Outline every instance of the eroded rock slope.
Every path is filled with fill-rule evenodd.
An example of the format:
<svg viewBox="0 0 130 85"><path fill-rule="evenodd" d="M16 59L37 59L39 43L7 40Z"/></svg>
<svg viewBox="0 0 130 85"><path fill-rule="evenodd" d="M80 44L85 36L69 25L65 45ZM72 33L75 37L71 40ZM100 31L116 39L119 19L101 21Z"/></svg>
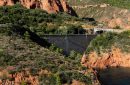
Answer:
<svg viewBox="0 0 130 85"><path fill-rule="evenodd" d="M19 3L26 7L30 9L40 8L48 12L48 13L52 13L65 12L72 15L77 16L73 9L67 4L66 0L0 0L0 6L4 6L8 5L11 6L17 3Z"/></svg>

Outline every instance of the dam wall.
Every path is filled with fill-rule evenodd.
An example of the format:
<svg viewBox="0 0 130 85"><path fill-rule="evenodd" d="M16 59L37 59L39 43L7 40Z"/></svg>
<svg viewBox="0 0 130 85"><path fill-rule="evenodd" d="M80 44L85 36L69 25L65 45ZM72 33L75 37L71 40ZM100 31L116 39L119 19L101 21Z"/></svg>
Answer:
<svg viewBox="0 0 130 85"><path fill-rule="evenodd" d="M72 50L77 52L82 53L85 51L91 40L95 38L97 36L95 35L91 35L79 34L76 34L72 35L44 35L43 38L47 40L49 43L53 44L58 47L62 49L64 50L62 51L66 54L69 54Z"/></svg>

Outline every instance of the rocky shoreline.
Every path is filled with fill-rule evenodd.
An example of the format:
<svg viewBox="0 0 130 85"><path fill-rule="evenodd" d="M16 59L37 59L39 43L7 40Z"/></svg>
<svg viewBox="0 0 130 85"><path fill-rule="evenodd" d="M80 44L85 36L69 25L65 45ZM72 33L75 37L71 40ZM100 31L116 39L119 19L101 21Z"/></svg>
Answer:
<svg viewBox="0 0 130 85"><path fill-rule="evenodd" d="M89 68L100 69L105 69L111 67L130 67L130 54L123 53L120 49L116 48L113 48L111 52L109 53L104 53L101 55L100 56L95 53L97 52L93 52L88 55L88 57L85 55L83 56L81 61L82 65Z"/></svg>
<svg viewBox="0 0 130 85"><path fill-rule="evenodd" d="M104 53L101 55L100 56L96 54L98 53L94 52L91 53L87 56L84 54L81 60L81 63L83 66L88 68L91 69L91 73L92 71L97 79L95 80L97 80L99 85L100 85L100 82L98 78L99 77L98 72L103 69L107 69L113 67L118 67L116 68L121 67L130 67L130 54L123 53L120 49L116 48L112 48L112 51L109 53Z"/></svg>

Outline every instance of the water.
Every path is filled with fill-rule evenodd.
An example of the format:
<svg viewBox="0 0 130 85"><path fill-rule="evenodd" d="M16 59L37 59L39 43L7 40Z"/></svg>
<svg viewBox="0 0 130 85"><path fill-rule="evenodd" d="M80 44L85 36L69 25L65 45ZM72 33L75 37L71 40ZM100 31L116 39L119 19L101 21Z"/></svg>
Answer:
<svg viewBox="0 0 130 85"><path fill-rule="evenodd" d="M100 71L98 75L99 80L102 85L130 85L130 68L108 68L110 69L102 70Z"/></svg>

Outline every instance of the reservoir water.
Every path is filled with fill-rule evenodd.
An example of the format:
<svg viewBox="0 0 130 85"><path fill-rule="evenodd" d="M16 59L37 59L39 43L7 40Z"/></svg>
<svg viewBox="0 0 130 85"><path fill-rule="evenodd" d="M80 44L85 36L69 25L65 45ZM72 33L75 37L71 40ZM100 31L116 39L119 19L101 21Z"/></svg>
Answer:
<svg viewBox="0 0 130 85"><path fill-rule="evenodd" d="M98 77L101 84L102 85L130 85L130 68L125 68L119 67L121 68L111 68L99 71Z"/></svg>

